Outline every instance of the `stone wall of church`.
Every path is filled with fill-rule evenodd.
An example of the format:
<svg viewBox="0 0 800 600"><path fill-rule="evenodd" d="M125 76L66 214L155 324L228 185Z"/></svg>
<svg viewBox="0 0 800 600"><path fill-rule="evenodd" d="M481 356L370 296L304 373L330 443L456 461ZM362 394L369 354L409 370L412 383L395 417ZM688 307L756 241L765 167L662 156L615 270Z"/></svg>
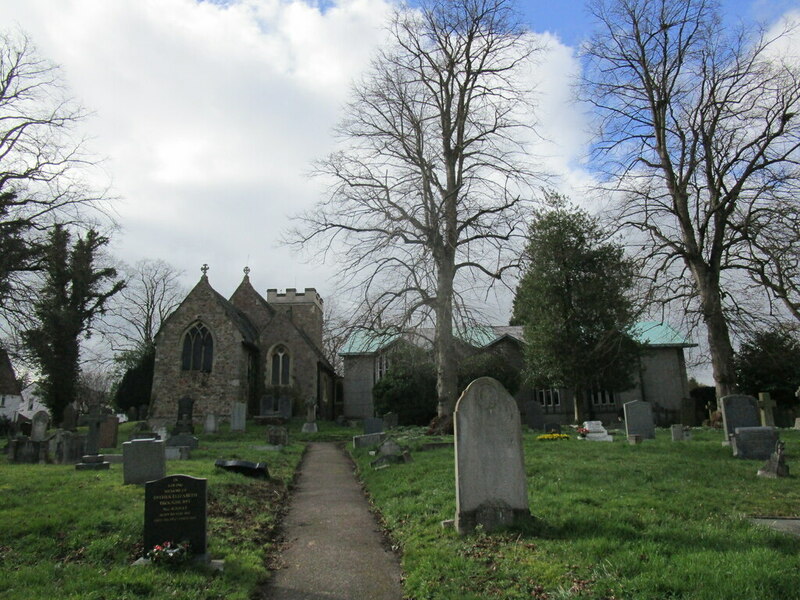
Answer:
<svg viewBox="0 0 800 600"><path fill-rule="evenodd" d="M164 324L156 339L157 348L149 418L169 422L177 418L178 400L185 395L195 399L194 416L196 422L200 423L205 414L211 412L229 418L231 402L248 402L248 351L242 342L242 334L230 320L209 286L201 282L190 294L184 302ZM182 370L182 354L184 333L199 320L211 331L214 343L212 369L210 373Z"/></svg>

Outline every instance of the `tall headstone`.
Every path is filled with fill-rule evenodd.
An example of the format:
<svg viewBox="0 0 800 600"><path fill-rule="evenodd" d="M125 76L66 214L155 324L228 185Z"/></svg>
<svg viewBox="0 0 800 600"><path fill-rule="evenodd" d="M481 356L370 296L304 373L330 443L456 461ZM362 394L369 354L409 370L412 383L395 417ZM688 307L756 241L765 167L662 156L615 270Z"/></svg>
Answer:
<svg viewBox="0 0 800 600"><path fill-rule="evenodd" d="M486 532L510 525L519 519L530 517L527 494L520 415L516 402L497 380L483 376L469 384L458 401L454 413L455 447L456 509L455 526L459 533L472 532L479 524Z"/></svg>
<svg viewBox="0 0 800 600"><path fill-rule="evenodd" d="M720 403L723 421L723 426L726 443L735 432L735 429L741 427L759 427L761 424L758 412L757 402L754 397L746 395L732 395L721 398Z"/></svg>
<svg viewBox="0 0 800 600"><path fill-rule="evenodd" d="M770 393L759 393L758 404L760 413L761 425L767 427L774 427L775 425L773 409L776 407L775 401L771 399Z"/></svg>
<svg viewBox="0 0 800 600"><path fill-rule="evenodd" d="M653 418L653 413L651 404L640 400L635 400L625 403L623 406L627 435L641 435L643 439L655 439L655 424Z"/></svg>
<svg viewBox="0 0 800 600"><path fill-rule="evenodd" d="M167 541L175 543L189 542L191 554L205 556L207 545L207 480L183 475L173 475L145 484L144 547L145 552Z"/></svg>
<svg viewBox="0 0 800 600"><path fill-rule="evenodd" d="M218 432L217 418L214 413L207 413L205 418L204 425L204 433L209 434L214 434Z"/></svg>
<svg viewBox="0 0 800 600"><path fill-rule="evenodd" d="M231 418L230 431L235 432L244 432L246 428L246 420L247 406L245 403L237 402L233 402L231 406Z"/></svg>
<svg viewBox="0 0 800 600"><path fill-rule="evenodd" d="M543 429L545 424L544 421L544 417L542 413L541 403L537 400L530 400L524 404L525 414L525 423L530 429L538 431Z"/></svg>
<svg viewBox="0 0 800 600"><path fill-rule="evenodd" d="M193 410L194 400L189 397L183 397L178 402L178 415L176 424L172 431L174 435L183 433L192 434L194 433L193 419Z"/></svg>
<svg viewBox="0 0 800 600"><path fill-rule="evenodd" d="M140 439L122 443L123 457L123 478L124 484L144 484L148 482L163 478L166 474L165 442L160 440L146 439Z"/></svg>
<svg viewBox="0 0 800 600"><path fill-rule="evenodd" d="M113 415L105 415L99 426L99 440L98 444L100 448L116 448L118 441L118 434L119 418Z"/></svg>
<svg viewBox="0 0 800 600"><path fill-rule="evenodd" d="M86 454L82 457L80 462L75 465L76 470L104 470L110 468L110 463L106 461L103 455L99 454L100 446L99 444L100 440L99 430L101 421L106 417L100 413L100 405L94 404L89 407L89 412L86 418L88 426L88 431L86 439L85 450Z"/></svg>
<svg viewBox="0 0 800 600"><path fill-rule="evenodd" d="M37 411L32 418L32 425L30 439L34 442L43 442L46 438L46 434L49 424L50 419L49 414L45 411Z"/></svg>
<svg viewBox="0 0 800 600"><path fill-rule="evenodd" d="M302 427L302 433L318 433L318 427L316 421L316 417L317 405L316 398L310 396L306 401L305 405L307 413L306 416L306 421Z"/></svg>

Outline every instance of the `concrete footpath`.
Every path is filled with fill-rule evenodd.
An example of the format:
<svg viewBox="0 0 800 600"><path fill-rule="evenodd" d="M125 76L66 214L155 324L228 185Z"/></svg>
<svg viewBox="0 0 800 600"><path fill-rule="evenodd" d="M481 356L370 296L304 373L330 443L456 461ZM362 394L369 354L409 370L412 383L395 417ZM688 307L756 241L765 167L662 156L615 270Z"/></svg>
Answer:
<svg viewBox="0 0 800 600"><path fill-rule="evenodd" d="M268 585L262 597L266 600L363 600L402 600L401 571L397 557L384 548L382 535L361 488L354 475L352 463L334 443L314 443L309 446L283 527L287 545L281 557L284 567L274 573L272 583Z"/></svg>

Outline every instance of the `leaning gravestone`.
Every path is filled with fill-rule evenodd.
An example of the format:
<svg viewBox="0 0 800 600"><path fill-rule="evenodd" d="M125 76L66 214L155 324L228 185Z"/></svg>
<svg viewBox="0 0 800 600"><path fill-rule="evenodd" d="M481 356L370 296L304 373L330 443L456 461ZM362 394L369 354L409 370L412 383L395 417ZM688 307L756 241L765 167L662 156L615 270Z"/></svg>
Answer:
<svg viewBox="0 0 800 600"><path fill-rule="evenodd" d="M516 402L499 382L489 377L482 377L469 384L458 401L454 413L455 448L456 508L455 526L459 533L469 533L479 525L487 532L509 525L520 519L530 517L526 487L520 415Z"/></svg>
<svg viewBox="0 0 800 600"><path fill-rule="evenodd" d="M757 403L755 397L744 395L731 395L721 398L720 403L723 421L723 428L725 436L725 440L722 444L727 444L731 436L735 433L735 429L741 427L757 427L761 426Z"/></svg>
<svg viewBox="0 0 800 600"><path fill-rule="evenodd" d="M177 544L188 541L190 554L202 556L206 554L207 542L206 536L207 528L207 480L183 475L173 475L154 481L148 482L145 487L144 548L144 553L168 541Z"/></svg>
<svg viewBox="0 0 800 600"><path fill-rule="evenodd" d="M363 424L364 434L367 435L371 434L380 433L384 431L384 422L382 418L365 418Z"/></svg>
<svg viewBox="0 0 800 600"><path fill-rule="evenodd" d="M653 416L652 407L650 403L639 400L635 400L625 403L623 406L627 435L641 435L642 439L655 439L655 426Z"/></svg>
<svg viewBox="0 0 800 600"><path fill-rule="evenodd" d="M123 484L144 484L148 482L163 478L166 474L165 441L141 439L122 443L123 457Z"/></svg>
<svg viewBox="0 0 800 600"><path fill-rule="evenodd" d="M524 407L525 409L525 422L528 427L533 430L542 430L544 427L544 417L542 413L541 403L537 400L532 400L525 403Z"/></svg>
<svg viewBox="0 0 800 600"><path fill-rule="evenodd" d="M246 428L246 420L247 406L245 403L237 402L233 402L231 406L231 413L230 432L244 432Z"/></svg>
<svg viewBox="0 0 800 600"><path fill-rule="evenodd" d="M734 457L743 459L762 460L767 460L773 452L779 439L777 429L773 427L762 427L737 427L731 439L731 445Z"/></svg>

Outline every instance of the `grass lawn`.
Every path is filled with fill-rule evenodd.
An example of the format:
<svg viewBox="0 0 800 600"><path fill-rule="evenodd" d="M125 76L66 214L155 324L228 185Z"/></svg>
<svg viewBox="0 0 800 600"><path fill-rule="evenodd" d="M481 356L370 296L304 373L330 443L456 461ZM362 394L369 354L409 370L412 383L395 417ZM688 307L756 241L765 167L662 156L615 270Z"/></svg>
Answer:
<svg viewBox="0 0 800 600"><path fill-rule="evenodd" d="M3 456L0 460L0 598L17 600L53 598L96 599L158 598L246 600L269 575L265 561L272 550L272 534L285 504L286 494L305 447L299 434L300 421L290 427L291 444L278 453L256 449L266 444L264 427L249 423L247 434L199 435L200 445L189 461L167 461L167 474L185 474L208 479L208 541L211 558L225 558L225 569L221 574L198 567L175 569L154 566L130 567L131 562L140 555L144 508L144 486L122 485L122 464L114 464L109 471L76 471L74 466L8 464ZM214 468L216 458L266 461L273 481L264 482ZM127 439L133 423L120 427L120 444ZM331 427L320 435L335 438L338 432Z"/></svg>
<svg viewBox="0 0 800 600"><path fill-rule="evenodd" d="M668 430L658 430L657 440L631 447L621 435L611 444L575 440L540 442L530 432L524 436L530 507L537 520L523 529L492 535L458 536L452 529L444 530L439 523L454 516L455 504L453 450L447 448L413 453L414 461L375 471L368 465L371 458L364 449L354 452L363 480L395 543L401 548L407 597L421 599L550 598L776 600L800 599L800 539L750 524L748 515L800 516L800 487L796 476L775 481L754 475L763 462L732 459L730 449L721 446L721 431L695 429L693 441L672 444ZM781 438L786 441L788 464L800 455L800 431L781 430ZM417 448L424 441L407 431L402 442Z"/></svg>

